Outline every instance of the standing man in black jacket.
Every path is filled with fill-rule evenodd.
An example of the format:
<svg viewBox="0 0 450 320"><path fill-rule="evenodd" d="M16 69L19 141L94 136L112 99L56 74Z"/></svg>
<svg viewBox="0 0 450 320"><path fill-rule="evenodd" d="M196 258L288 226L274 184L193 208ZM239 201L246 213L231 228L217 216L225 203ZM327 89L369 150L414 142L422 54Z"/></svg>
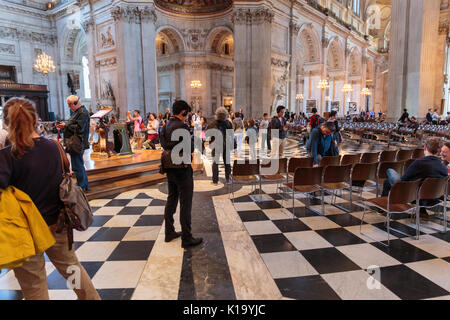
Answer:
<svg viewBox="0 0 450 320"><path fill-rule="evenodd" d="M90 118L89 113L83 105L77 96L72 95L67 98L67 103L70 109L73 113L71 117L67 123L61 123L57 126L64 129L64 141L76 134L79 135L83 145L83 151L81 154L69 153L71 158L72 170L74 171L77 178L77 183L84 191L88 191L88 179L84 165L83 154L84 154L84 150L89 149Z"/></svg>
<svg viewBox="0 0 450 320"><path fill-rule="evenodd" d="M167 174L168 188L168 196L165 209L165 241L169 242L178 237L182 236L182 248L198 245L202 242L202 238L193 238L191 231L191 214L194 184L193 179L193 172L191 164L191 155L194 149L193 137L190 133L189 128L185 123L191 110L190 106L184 101L180 100L173 103L173 115L164 127L160 131L160 141L164 151L162 157L162 171ZM172 151L179 143L183 143L184 151L189 153L189 162L176 163ZM174 221L173 216L176 211L178 200L180 201L180 221L182 232L176 232L174 226ZM186 136L189 136L189 142L182 139L172 141L172 135L177 129L185 130Z"/></svg>

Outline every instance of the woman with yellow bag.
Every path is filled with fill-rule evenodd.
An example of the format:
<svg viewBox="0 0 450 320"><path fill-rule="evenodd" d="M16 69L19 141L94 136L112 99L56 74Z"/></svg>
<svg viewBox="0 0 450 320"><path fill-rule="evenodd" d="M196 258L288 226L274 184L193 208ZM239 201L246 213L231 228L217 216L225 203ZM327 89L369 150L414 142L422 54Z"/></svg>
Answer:
<svg viewBox="0 0 450 320"><path fill-rule="evenodd" d="M36 244L35 238L47 233L54 236L51 243L57 242L45 250L46 255L65 279L75 275L79 277L73 288L79 299L100 299L87 273L76 257L73 247L69 251L67 231L56 233L56 224L63 205L59 197L59 186L62 180L62 170L61 157L56 143L39 136L36 131L38 120L34 103L26 99L20 98L12 98L5 104L3 114L5 124L9 127L8 138L10 145L0 151L0 226L0 237L5 238L5 234L12 234L8 240L26 244L31 241L21 232L22 239L16 239L21 235L8 229L6 210L1 210L9 203L19 205L21 210L27 217L29 229L35 242L36 254L30 257L13 269L20 285L25 299L49 300L44 256ZM36 234L41 217L34 215L34 222L30 222L28 218L35 212L39 212L49 229L40 229L42 234ZM18 250L26 250L20 244ZM9 228L14 228L12 223Z"/></svg>

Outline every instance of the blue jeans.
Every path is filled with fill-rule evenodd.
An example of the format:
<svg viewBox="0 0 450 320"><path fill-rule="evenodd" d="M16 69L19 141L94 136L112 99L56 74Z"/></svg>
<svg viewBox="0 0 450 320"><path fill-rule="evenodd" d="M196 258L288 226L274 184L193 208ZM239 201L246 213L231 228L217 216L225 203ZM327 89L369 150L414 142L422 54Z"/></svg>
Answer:
<svg viewBox="0 0 450 320"><path fill-rule="evenodd" d="M387 179L385 181L383 185L382 197L383 196L388 196L389 193L393 185L398 182L401 181L401 177L396 171L392 169L388 169L386 172Z"/></svg>
<svg viewBox="0 0 450 320"><path fill-rule="evenodd" d="M84 165L83 154L80 155L70 154L71 157L72 169L75 174L77 179L77 183L84 191L88 190L88 178L85 169Z"/></svg>

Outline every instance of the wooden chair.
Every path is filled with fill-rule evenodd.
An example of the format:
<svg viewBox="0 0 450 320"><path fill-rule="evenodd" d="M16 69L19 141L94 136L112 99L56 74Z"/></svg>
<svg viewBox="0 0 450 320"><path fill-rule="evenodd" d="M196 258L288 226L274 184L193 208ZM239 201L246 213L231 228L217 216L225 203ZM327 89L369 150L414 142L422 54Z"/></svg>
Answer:
<svg viewBox="0 0 450 320"><path fill-rule="evenodd" d="M403 170L403 173L405 173L410 166L415 160L416 159L410 159L406 161L405 162Z"/></svg>
<svg viewBox="0 0 450 320"><path fill-rule="evenodd" d="M378 198L379 194L379 186L382 185L387 178L387 171L388 169L392 169L396 171L401 175L403 171L404 163L405 162L381 162L379 165L377 172L376 183L376 195Z"/></svg>
<svg viewBox="0 0 450 320"><path fill-rule="evenodd" d="M392 188L387 197L379 197L367 200L368 203L373 206L380 209L386 213L386 222L388 238L388 244L379 241L362 232L362 226L366 212L366 205L364 205L364 210L360 226L360 234L364 235L377 242L385 246L390 246L390 229L409 237L409 235L399 230L390 227L390 223L391 215L397 213L410 213L416 211L417 209L416 205L411 203L414 201L418 201L418 191L420 180L415 181L401 181L396 183Z"/></svg>
<svg viewBox="0 0 450 320"><path fill-rule="evenodd" d="M305 193L308 195L312 193L320 190L320 186L322 183L322 178L323 170L320 166L315 168L297 168L294 173L293 182L284 184L292 190L292 207L293 205L292 214L292 220L295 215L295 203L294 205L295 198L295 192ZM305 208L308 208L307 204Z"/></svg>
<svg viewBox="0 0 450 320"><path fill-rule="evenodd" d="M374 153L363 153L361 158L360 163L378 163L380 154L380 152L376 152Z"/></svg>
<svg viewBox="0 0 450 320"><path fill-rule="evenodd" d="M397 152L396 150L383 150L380 155L379 162L392 162L396 160L396 156Z"/></svg>
<svg viewBox="0 0 450 320"><path fill-rule="evenodd" d="M288 171L288 158L282 158L280 159L271 159L263 160L263 163L261 163L260 173L261 183L267 181L273 183L277 183L277 194L280 188L280 185L286 178L288 174L287 169Z"/></svg>
<svg viewBox="0 0 450 320"><path fill-rule="evenodd" d="M314 159L310 157L307 157L303 158L290 158L288 164L288 173L286 181L287 184L289 181L289 176L291 175L293 176L297 168L312 168L313 166Z"/></svg>
<svg viewBox="0 0 450 320"><path fill-rule="evenodd" d="M235 183L243 184L255 186L256 191L256 186L259 182L260 189L260 193L261 191L260 164L259 160L250 160L252 161L246 160L243 164L241 161L235 160L233 165L232 172L230 177L231 181L230 188L231 186L231 192L228 193L233 195L232 200L234 206L234 187L233 189Z"/></svg>
<svg viewBox="0 0 450 320"><path fill-rule="evenodd" d="M325 214L324 210L325 206L324 201L324 191L332 191L332 205L336 205L336 191L344 189L350 187L350 201L352 201L352 195L351 176L352 164L344 166L328 166L324 168L323 177L321 186L322 208L322 214ZM333 200L334 196L334 202Z"/></svg>
<svg viewBox="0 0 450 320"><path fill-rule="evenodd" d="M419 159L424 157L425 156L424 149L420 148L421 149L417 148L419 149L414 149L413 152L412 157L410 158L415 159Z"/></svg>
<svg viewBox="0 0 450 320"><path fill-rule="evenodd" d="M353 168L351 176L351 184L353 188L355 186L359 188L359 198L362 199L362 195L365 185L367 181L376 181L377 171L378 167L378 163L364 163L356 164Z"/></svg>
<svg viewBox="0 0 450 320"><path fill-rule="evenodd" d="M346 154L348 155L343 155L343 156L340 163L341 166L345 166L350 164L354 164L352 165L359 163L361 158L361 154Z"/></svg>
<svg viewBox="0 0 450 320"><path fill-rule="evenodd" d="M340 156L324 156L320 161L319 165L320 167L335 166L339 166L340 164Z"/></svg>
<svg viewBox="0 0 450 320"><path fill-rule="evenodd" d="M413 154L414 150L406 149L402 149L400 150L399 150L396 157L396 161L405 161L411 158Z"/></svg>
<svg viewBox="0 0 450 320"><path fill-rule="evenodd" d="M419 193L417 205L416 218L416 231L417 239L419 239L420 229L420 218L419 211L420 208L431 209L438 206L443 206L443 217L444 229L440 232L447 233L447 201L448 187L450 176L440 178L426 178L423 182L419 189ZM436 202L430 205L421 205L419 202L423 200L436 200Z"/></svg>

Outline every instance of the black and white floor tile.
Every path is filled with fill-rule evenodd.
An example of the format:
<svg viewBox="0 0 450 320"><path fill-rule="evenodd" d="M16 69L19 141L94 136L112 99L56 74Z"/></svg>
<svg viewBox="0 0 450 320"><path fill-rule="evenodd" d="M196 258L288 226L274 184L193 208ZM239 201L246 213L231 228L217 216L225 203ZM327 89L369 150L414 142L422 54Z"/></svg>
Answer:
<svg viewBox="0 0 450 320"><path fill-rule="evenodd" d="M89 274L102 299L112 300L145 299L191 300L228 299L424 299L450 299L450 232L440 233L435 230L443 227L437 222L421 223L421 235L419 240L392 232L389 249L373 240L387 241L385 217L369 209L360 230L363 209L360 202L355 201L349 213L339 207L351 208L347 191L337 198L336 205L331 205L331 195L325 195L325 215L320 214L322 208L319 199L296 194L293 211L291 196L284 188L279 192L274 184L263 185L261 193L247 185L236 187L234 204L222 180L217 186L211 184L206 162L206 175L196 176L192 214L192 230L195 236L204 237L203 245L189 249L182 249L180 238L168 243L164 243L163 215L168 186L164 183L149 188L127 192L91 202L95 218L94 224L85 232L75 233L76 253ZM51 264L46 263L50 299L76 299L75 293L67 289L65 281ZM0 300L15 300L23 297L13 271L0 273ZM411 235L415 234L415 224L406 216L400 215L392 222L392 226ZM288 144L286 149L301 153L295 141ZM366 198L374 197L373 191L367 188L362 195ZM180 229L177 212L175 219L176 229ZM373 280L368 270L376 271Z"/></svg>
<svg viewBox="0 0 450 320"><path fill-rule="evenodd" d="M235 208L245 227L279 289L284 297L296 299L417 299L448 298L450 294L450 270L449 257L450 253L449 232L443 235L430 228L443 228L438 224L431 222L422 224L420 240L416 240L412 237L415 233L414 225L408 217L394 221L391 226L411 235L410 237L394 232L391 237L390 246L386 247L370 238L387 243L387 233L384 225L385 217L369 209L362 225L362 231L371 238L360 233L360 229L363 207L355 204L353 210L349 213L331 204L331 197L326 197L325 215L320 214L320 206L310 205L319 213L306 208L309 200L300 195L295 204L295 217L292 216L292 201L285 201L286 206L279 208L276 204L280 203L279 194L264 193L264 202L253 202L249 196L244 195L235 199ZM376 267L379 276L372 280L368 267L371 271ZM348 201L342 198L336 205L350 205ZM319 202L315 198L312 203Z"/></svg>

